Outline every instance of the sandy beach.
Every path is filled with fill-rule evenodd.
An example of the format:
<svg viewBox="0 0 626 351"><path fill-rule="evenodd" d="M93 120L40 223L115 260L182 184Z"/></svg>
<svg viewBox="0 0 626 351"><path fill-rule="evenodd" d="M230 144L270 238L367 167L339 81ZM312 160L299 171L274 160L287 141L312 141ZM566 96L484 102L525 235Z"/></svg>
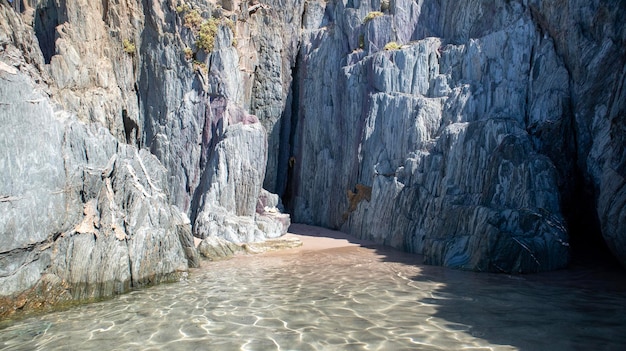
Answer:
<svg viewBox="0 0 626 351"><path fill-rule="evenodd" d="M413 269L423 269L423 255L408 253L367 240L362 240L342 232L325 228L303 224L291 224L288 233L275 240L300 240L303 245L293 248L285 248L252 255L240 254L235 255L235 259L245 259L249 257L256 257L260 259L264 257L290 256L302 262L316 262L314 260L332 257L332 260L337 260L341 257L359 257L371 260L391 262L402 265L408 265Z"/></svg>
<svg viewBox="0 0 626 351"><path fill-rule="evenodd" d="M291 238L296 238L302 241L303 245L301 247L288 250L314 251L347 247L370 245L376 245L372 241L362 240L353 237L342 232L324 228L302 224L292 224L289 228L289 232L282 237L286 239Z"/></svg>

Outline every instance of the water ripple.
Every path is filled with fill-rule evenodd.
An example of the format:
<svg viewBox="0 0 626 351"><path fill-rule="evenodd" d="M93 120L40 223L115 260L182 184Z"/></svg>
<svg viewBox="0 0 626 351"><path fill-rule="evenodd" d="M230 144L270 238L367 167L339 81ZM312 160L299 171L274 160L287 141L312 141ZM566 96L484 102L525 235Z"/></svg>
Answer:
<svg viewBox="0 0 626 351"><path fill-rule="evenodd" d="M395 259L387 250L383 256L374 249L353 247L326 251L236 258L232 260L212 263L192 272L186 281L135 291L108 301L78 307L70 310L18 321L0 331L0 350L206 350L448 350L620 349L626 342L626 288L608 288L602 284L580 288L572 286L573 273L562 272L559 279L544 279L542 275L512 279L504 275L476 274L403 263L407 258ZM590 283L589 274L584 274L585 283Z"/></svg>

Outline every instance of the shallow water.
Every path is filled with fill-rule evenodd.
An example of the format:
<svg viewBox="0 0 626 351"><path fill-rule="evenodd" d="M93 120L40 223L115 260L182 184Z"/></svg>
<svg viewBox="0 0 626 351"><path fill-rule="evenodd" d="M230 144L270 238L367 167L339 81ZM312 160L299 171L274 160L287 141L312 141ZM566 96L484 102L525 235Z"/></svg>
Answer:
<svg viewBox="0 0 626 351"><path fill-rule="evenodd" d="M510 276L464 272L415 264L417 257L378 247L345 247L320 251L296 251L271 255L239 257L226 261L212 263L192 272L188 280L137 291L106 301L18 321L0 331L0 349L7 350L462 350L624 350L626 345L626 276L621 272L582 269L527 276Z"/></svg>

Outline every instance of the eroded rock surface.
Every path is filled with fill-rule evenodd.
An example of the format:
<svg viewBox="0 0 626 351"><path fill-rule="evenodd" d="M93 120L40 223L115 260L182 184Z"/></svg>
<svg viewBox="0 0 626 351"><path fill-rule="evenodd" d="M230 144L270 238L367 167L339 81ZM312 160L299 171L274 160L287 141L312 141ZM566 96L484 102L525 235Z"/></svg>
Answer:
<svg viewBox="0 0 626 351"><path fill-rule="evenodd" d="M425 255L426 262L464 269L512 272L533 272L566 267L570 256L566 219L574 229L576 216L595 217L581 210L581 189L594 195L584 201L594 201L603 235L618 257L622 257L624 235L618 233L624 209L622 191L624 175L619 166L624 154L621 139L624 94L622 90L625 55L616 43L624 43L624 25L615 23L621 10L603 1L581 4L483 1L447 2L396 0L383 10L379 2L310 2L305 11L304 31L297 65L295 95L298 116L293 118L292 179L286 191L295 220L341 229L352 234ZM560 5L570 9L563 16ZM370 196L358 196L366 188Z"/></svg>
<svg viewBox="0 0 626 351"><path fill-rule="evenodd" d="M0 284L3 296L21 295L26 300L14 299L15 306L3 306L3 313L11 313L29 302L28 292L34 289L40 294L30 297L42 301L57 302L60 286L69 299L83 300L110 296L136 287L178 278L187 271L188 261L181 243L185 238L180 229L190 224L180 210L168 203L165 170L150 152L120 143L103 127L84 124L63 110L54 110L48 97L36 91L29 78L20 72L3 70L0 75L4 108L0 116L3 126L1 134L6 154L0 171L2 202L1 231L2 247ZM43 284L50 287L45 289L37 288Z"/></svg>
<svg viewBox="0 0 626 351"><path fill-rule="evenodd" d="M2 314L67 301L106 297L137 287L185 276L187 268L200 265L192 233L217 236L223 233L222 227L204 231L192 229L199 214L209 208L222 209L220 221L250 223L237 242L277 237L286 232L290 217L278 213L274 205L256 206L271 197L262 189L267 157L267 135L259 120L241 107L249 105L255 75L246 76L239 69L239 51L256 50L252 41L237 49L235 37L238 27L236 12L225 12L214 3L197 2L179 10L177 2L93 2L73 1L26 1L20 14L4 2L0 6L0 56L2 144L0 199L0 270ZM185 15L194 12L203 24L216 18L215 48L210 52L198 47L199 27L190 24ZM253 71L259 60L251 62ZM275 67L284 65L279 59Z"/></svg>

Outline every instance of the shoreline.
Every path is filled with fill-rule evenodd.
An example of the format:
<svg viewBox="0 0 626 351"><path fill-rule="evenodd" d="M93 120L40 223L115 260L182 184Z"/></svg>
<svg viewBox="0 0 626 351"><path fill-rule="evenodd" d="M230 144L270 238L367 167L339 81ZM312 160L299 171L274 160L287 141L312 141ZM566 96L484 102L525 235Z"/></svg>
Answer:
<svg viewBox="0 0 626 351"><path fill-rule="evenodd" d="M292 224L289 228L287 233L279 238L296 238L302 241L302 246L290 250L311 251L315 251L339 248L347 247L372 246L382 246L371 241L358 239L345 233L331 229L303 224ZM286 250L280 250L276 252L285 251Z"/></svg>

